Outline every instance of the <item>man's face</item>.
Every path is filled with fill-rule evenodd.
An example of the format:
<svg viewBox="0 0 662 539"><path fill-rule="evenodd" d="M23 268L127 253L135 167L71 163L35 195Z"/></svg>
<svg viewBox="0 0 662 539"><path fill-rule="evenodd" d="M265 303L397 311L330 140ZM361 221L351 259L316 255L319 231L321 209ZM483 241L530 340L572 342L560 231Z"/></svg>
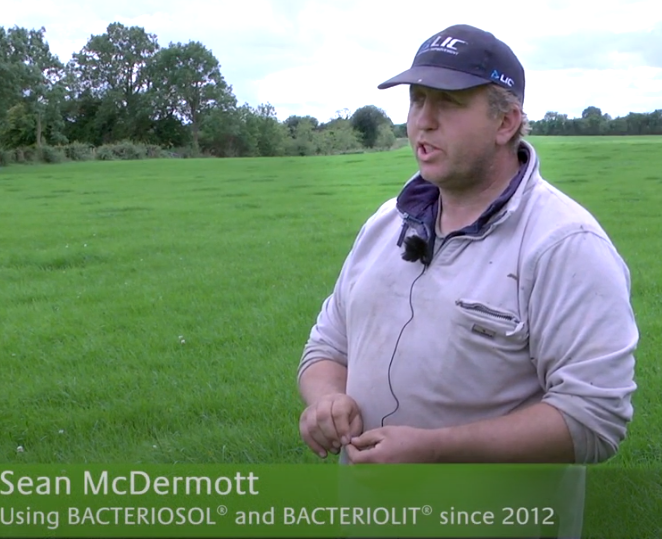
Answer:
<svg viewBox="0 0 662 539"><path fill-rule="evenodd" d="M501 119L493 117L490 113L486 86L460 91L442 91L414 85L410 89L410 105L407 123L408 138L413 149L423 178L443 188L461 190L469 188L484 181L497 148L496 138Z"/></svg>

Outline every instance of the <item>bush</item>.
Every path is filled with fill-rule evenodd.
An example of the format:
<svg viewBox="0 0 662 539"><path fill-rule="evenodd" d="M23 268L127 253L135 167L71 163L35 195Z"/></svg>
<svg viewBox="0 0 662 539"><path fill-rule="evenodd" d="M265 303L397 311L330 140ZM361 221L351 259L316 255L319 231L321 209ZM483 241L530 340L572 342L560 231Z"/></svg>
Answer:
<svg viewBox="0 0 662 539"><path fill-rule="evenodd" d="M94 149L93 145L76 142L72 143L62 147L65 155L67 159L74 161L85 161L89 160L94 159Z"/></svg>
<svg viewBox="0 0 662 539"><path fill-rule="evenodd" d="M42 162L52 164L64 162L66 158L64 151L58 148L50 146L42 146L37 148L37 152L36 156L37 160Z"/></svg>
<svg viewBox="0 0 662 539"><path fill-rule="evenodd" d="M146 158L161 158L169 156L167 152L157 145L151 144L145 145Z"/></svg>
<svg viewBox="0 0 662 539"><path fill-rule="evenodd" d="M27 146L19 147L14 150L15 154L15 162L21 164L26 164L33 163L37 161L37 152L35 147Z"/></svg>
<svg viewBox="0 0 662 539"><path fill-rule="evenodd" d="M163 153L162 149L155 145L136 144L129 141L123 141L115 144L106 144L96 149L96 156L97 160L112 160L116 159L123 160L133 160L144 159L148 157L162 157Z"/></svg>
<svg viewBox="0 0 662 539"><path fill-rule="evenodd" d="M11 150L0 150L0 166L7 166L15 163L16 161L15 152Z"/></svg>
<svg viewBox="0 0 662 539"><path fill-rule="evenodd" d="M20 164L45 163L61 163L67 161L76 161L99 160L105 161L116 160L133 160L149 158L158 158L179 157L174 153L154 144L139 144L128 141L123 141L118 143L106 144L96 148L92 144L76 142L57 146L45 145L41 147L31 146L24 146L12 149L0 149L0 166L5 166L16 163Z"/></svg>
<svg viewBox="0 0 662 539"><path fill-rule="evenodd" d="M392 128L387 124L381 124L377 129L377 134L375 142L374 147L380 149L388 149L392 148L396 141L396 138Z"/></svg>
<svg viewBox="0 0 662 539"><path fill-rule="evenodd" d="M190 146L186 146L182 147L174 147L167 151L164 150L164 157L179 158L186 159L195 157L194 154L195 154L194 149Z"/></svg>
<svg viewBox="0 0 662 539"><path fill-rule="evenodd" d="M135 144L128 141L123 141L113 145L112 148L113 152L118 159L125 160L131 160L144 159L147 155L147 151L144 145L140 144Z"/></svg>
<svg viewBox="0 0 662 539"><path fill-rule="evenodd" d="M114 152L113 153L112 145L103 145L95 149L95 154L96 160L109 161L117 159Z"/></svg>

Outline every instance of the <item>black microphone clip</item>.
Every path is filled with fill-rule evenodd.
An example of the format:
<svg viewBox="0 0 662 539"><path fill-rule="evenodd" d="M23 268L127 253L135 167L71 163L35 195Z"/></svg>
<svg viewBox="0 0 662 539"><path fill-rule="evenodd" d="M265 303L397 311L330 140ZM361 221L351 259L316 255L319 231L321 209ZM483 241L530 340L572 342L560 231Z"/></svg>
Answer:
<svg viewBox="0 0 662 539"><path fill-rule="evenodd" d="M425 266L429 266L431 261L428 246L425 240L419 236L415 235L404 238L405 249L402 258L406 261L413 262L420 260Z"/></svg>

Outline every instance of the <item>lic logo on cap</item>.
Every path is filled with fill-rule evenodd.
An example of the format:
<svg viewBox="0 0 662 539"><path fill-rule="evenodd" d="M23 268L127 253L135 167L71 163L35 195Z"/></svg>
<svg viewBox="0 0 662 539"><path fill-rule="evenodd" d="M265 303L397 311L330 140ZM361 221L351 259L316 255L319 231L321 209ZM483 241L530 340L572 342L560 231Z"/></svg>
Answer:
<svg viewBox="0 0 662 539"><path fill-rule="evenodd" d="M500 74L496 69L492 73L491 78L500 82L507 85L507 86L511 87L514 85L514 81L510 78L505 76L504 74Z"/></svg>

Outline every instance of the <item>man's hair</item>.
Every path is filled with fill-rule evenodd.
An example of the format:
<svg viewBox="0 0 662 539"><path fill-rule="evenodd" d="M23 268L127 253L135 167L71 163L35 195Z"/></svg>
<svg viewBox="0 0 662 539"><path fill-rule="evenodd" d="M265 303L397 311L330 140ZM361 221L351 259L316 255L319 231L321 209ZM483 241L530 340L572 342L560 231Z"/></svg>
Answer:
<svg viewBox="0 0 662 539"><path fill-rule="evenodd" d="M530 133L530 127L527 115L524 113L520 99L514 94L506 89L495 84L488 84L488 99L491 111L493 115L503 114L507 113L514 107L518 107L522 112L522 120L519 128L511 140L509 144L512 148L517 148L519 141Z"/></svg>

